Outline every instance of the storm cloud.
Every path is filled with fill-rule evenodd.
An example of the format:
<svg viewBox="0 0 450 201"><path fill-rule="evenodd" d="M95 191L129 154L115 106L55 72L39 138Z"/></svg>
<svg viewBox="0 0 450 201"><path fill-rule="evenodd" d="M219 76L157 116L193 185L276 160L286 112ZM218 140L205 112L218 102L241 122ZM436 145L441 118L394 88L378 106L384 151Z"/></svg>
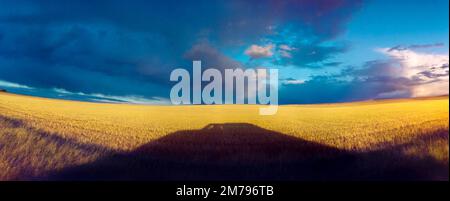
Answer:
<svg viewBox="0 0 450 201"><path fill-rule="evenodd" d="M295 40L283 41L282 32L298 33L301 29L303 38L310 38L313 42L291 53L296 59L292 61L283 61L286 65L300 60L305 63L316 63L325 60L335 53L343 50L339 47L324 47L321 42L331 40L340 34L352 13L360 7L361 2L351 0L325 1L309 0L283 1L267 0L255 2L251 1L176 1L172 0L164 1L105 1L101 0L87 1L59 1L1 1L0 16L0 79L20 84L41 88L61 88L72 92L95 93L114 95L139 95L147 97L167 96L170 85L167 78L172 70L179 67L189 68L193 59L198 59L208 66L227 68L237 67L244 68L243 64L224 53L259 43L262 39L277 38L278 43L284 43L293 45L302 43ZM308 55L312 51L316 52L315 56Z"/></svg>

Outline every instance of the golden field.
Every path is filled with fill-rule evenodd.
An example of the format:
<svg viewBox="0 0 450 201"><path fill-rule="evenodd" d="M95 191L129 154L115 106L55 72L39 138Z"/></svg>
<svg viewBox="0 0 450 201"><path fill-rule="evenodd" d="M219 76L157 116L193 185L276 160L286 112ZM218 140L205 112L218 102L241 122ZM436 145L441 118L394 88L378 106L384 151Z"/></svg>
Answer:
<svg viewBox="0 0 450 201"><path fill-rule="evenodd" d="M282 105L275 116L259 116L257 105L226 105L158 106L83 102L59 100L0 93L0 180L93 179L151 179L155 180L204 179L208 180L223 179L324 180L332 179L345 180L406 180L448 180L449 145L448 141L449 119L449 97L440 97L419 99L385 100L335 104L299 105Z"/></svg>

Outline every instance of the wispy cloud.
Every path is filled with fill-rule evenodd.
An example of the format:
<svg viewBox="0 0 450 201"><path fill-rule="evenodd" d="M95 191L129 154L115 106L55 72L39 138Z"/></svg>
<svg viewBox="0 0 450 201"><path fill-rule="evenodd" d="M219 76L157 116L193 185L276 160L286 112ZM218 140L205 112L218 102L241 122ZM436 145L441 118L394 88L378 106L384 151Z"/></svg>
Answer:
<svg viewBox="0 0 450 201"><path fill-rule="evenodd" d="M285 85L295 85L304 84L305 82L305 80L300 80L291 78L287 78L287 79L282 80L282 84Z"/></svg>
<svg viewBox="0 0 450 201"><path fill-rule="evenodd" d="M271 57L273 54L272 50L274 45L270 44L264 46L254 45L256 44L252 45L248 48L245 50L245 54L249 56L253 59L266 58Z"/></svg>
<svg viewBox="0 0 450 201"><path fill-rule="evenodd" d="M295 49L295 48L289 46L285 44L283 44L278 47L279 51L281 57L289 58L293 58L292 57L291 51Z"/></svg>
<svg viewBox="0 0 450 201"><path fill-rule="evenodd" d="M16 88L27 89L33 89L32 87L16 83L6 81L2 80L0 80L0 87Z"/></svg>
<svg viewBox="0 0 450 201"><path fill-rule="evenodd" d="M400 45L390 48L389 47L389 51L399 50L416 49L422 49L431 48L440 47L444 47L445 44L443 43L435 43L431 44L415 44L407 46L404 46Z"/></svg>
<svg viewBox="0 0 450 201"><path fill-rule="evenodd" d="M108 95L97 93L88 94L80 92L71 92L67 90L59 88L54 88L53 91L61 95L67 95L71 96L75 95L78 96L82 96L90 100L97 102L118 103L144 104L155 105L165 105L170 104L170 100L160 97L145 98L141 96L130 95L128 96L120 96Z"/></svg>

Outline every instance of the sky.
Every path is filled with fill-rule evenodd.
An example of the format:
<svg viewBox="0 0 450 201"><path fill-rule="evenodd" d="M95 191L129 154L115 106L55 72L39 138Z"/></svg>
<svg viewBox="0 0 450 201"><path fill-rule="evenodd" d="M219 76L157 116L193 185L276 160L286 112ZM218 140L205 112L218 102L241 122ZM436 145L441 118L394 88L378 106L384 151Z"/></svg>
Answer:
<svg viewBox="0 0 450 201"><path fill-rule="evenodd" d="M448 95L449 87L449 0L282 0L235 0L149 1L95 0L91 1L59 0L26 1L20 0L0 0L0 87L15 93L46 97L89 101L149 104L168 104L171 87L176 83L169 81L171 70L178 68L191 69L193 60L202 60L202 68L237 69L275 68L279 70L279 104L292 104L342 102L388 98L403 98Z"/></svg>

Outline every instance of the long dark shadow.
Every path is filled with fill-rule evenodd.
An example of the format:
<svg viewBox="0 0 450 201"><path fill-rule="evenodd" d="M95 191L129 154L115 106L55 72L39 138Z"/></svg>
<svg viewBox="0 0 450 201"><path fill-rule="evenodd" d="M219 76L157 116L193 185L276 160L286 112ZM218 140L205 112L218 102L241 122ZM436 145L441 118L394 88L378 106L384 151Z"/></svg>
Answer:
<svg viewBox="0 0 450 201"><path fill-rule="evenodd" d="M329 146L304 140L277 132L261 128L252 124L242 123L226 123L224 124L211 124L200 130L185 130L172 133L155 141L150 142L128 153L115 153L89 164L68 168L52 174L50 179L55 180L236 180L240 181L251 180L411 180L430 179L429 169L443 177L448 179L448 166L441 165L432 158L418 159L392 154L397 152L389 150L365 153L354 153L337 149ZM395 164L400 157L402 164Z"/></svg>

